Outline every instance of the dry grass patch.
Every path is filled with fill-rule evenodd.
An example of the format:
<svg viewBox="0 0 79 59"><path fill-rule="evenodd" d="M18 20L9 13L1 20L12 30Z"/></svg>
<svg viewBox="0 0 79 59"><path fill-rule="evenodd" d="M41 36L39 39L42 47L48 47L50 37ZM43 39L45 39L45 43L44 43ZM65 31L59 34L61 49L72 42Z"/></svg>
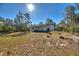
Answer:
<svg viewBox="0 0 79 59"><path fill-rule="evenodd" d="M25 33L21 32L13 33L7 34L9 35L0 36L0 55L20 55L18 56L22 55L20 56L28 55L32 55L30 56L36 55L41 56L39 55L44 56L48 55L46 56L58 55L63 55L61 56L66 55L79 55L79 45L72 39L68 39L66 38L70 38L72 35L68 33L58 32L54 32L56 31L52 32L51 31L51 35L48 34L50 33L34 33L36 32ZM63 39L59 37L62 36L65 38L67 39ZM47 35L49 35L50 36L48 39Z"/></svg>

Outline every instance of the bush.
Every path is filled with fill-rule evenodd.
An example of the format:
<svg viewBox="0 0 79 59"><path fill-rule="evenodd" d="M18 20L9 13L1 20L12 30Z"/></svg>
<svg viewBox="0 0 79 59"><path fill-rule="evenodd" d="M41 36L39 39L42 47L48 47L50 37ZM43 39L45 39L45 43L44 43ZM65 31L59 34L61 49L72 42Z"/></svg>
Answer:
<svg viewBox="0 0 79 59"><path fill-rule="evenodd" d="M64 31L64 28L62 27L57 27L56 30L59 31Z"/></svg>
<svg viewBox="0 0 79 59"><path fill-rule="evenodd" d="M58 27L54 30L58 31L62 31L69 32L70 28L69 30L69 27L65 26L67 27Z"/></svg>
<svg viewBox="0 0 79 59"><path fill-rule="evenodd" d="M13 26L9 26L11 27L8 27L8 31L11 32L17 31L15 30L17 29Z"/></svg>
<svg viewBox="0 0 79 59"><path fill-rule="evenodd" d="M27 26L23 26L22 29L22 31L26 32L29 31L28 27Z"/></svg>
<svg viewBox="0 0 79 59"><path fill-rule="evenodd" d="M16 28L12 26L2 26L2 31L5 32L11 32L16 31Z"/></svg>
<svg viewBox="0 0 79 59"><path fill-rule="evenodd" d="M3 32L9 32L9 28L6 26L1 27L3 28Z"/></svg>
<svg viewBox="0 0 79 59"><path fill-rule="evenodd" d="M78 33L79 33L79 27L75 27L75 32Z"/></svg>
<svg viewBox="0 0 79 59"><path fill-rule="evenodd" d="M4 31L3 30L3 26L0 26L0 32Z"/></svg>

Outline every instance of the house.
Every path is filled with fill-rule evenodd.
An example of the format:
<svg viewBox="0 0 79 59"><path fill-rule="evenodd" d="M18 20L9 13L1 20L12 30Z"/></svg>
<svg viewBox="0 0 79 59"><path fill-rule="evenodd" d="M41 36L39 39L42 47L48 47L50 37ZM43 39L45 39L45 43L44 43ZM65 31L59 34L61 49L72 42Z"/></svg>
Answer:
<svg viewBox="0 0 79 59"><path fill-rule="evenodd" d="M54 25L53 24L47 25L48 24L44 24L42 25L32 25L30 29L32 32L44 32L53 31L54 29Z"/></svg>
<svg viewBox="0 0 79 59"><path fill-rule="evenodd" d="M0 26L3 26L4 24L4 20L0 19Z"/></svg>

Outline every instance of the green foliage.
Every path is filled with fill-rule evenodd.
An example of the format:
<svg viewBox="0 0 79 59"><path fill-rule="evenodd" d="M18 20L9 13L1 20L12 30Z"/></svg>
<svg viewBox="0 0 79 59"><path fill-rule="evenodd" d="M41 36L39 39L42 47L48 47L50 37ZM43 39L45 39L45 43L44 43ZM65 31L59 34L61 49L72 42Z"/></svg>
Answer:
<svg viewBox="0 0 79 59"><path fill-rule="evenodd" d="M29 31L29 28L26 26L30 24L28 23L31 23L29 19L30 19L29 13L25 13L19 12L18 14L17 12L16 19L15 17L14 22L12 19L0 17L0 32L7 32L20 31L25 31L23 32L28 31ZM5 20L4 21L4 19L5 19Z"/></svg>
<svg viewBox="0 0 79 59"><path fill-rule="evenodd" d="M76 16L75 11L75 7L73 6L67 6L65 9L66 14L66 18L68 22L66 22L70 24L70 28L72 25L72 34L74 34L75 30L74 31L75 26ZM70 21L70 22L69 23L69 21Z"/></svg>
<svg viewBox="0 0 79 59"><path fill-rule="evenodd" d="M30 30L29 29L25 24L22 28L22 31L26 32Z"/></svg>
<svg viewBox="0 0 79 59"><path fill-rule="evenodd" d="M15 26L17 31L28 31L28 27L26 26L29 25L31 23L29 19L30 19L29 13L24 13L20 12L16 15L15 22Z"/></svg>
<svg viewBox="0 0 79 59"><path fill-rule="evenodd" d="M16 28L11 26L2 26L2 31L5 32L11 32L16 31ZM1 31L1 27L0 29Z"/></svg>
<svg viewBox="0 0 79 59"><path fill-rule="evenodd" d="M0 32L4 31L3 30L3 26L0 26Z"/></svg>
<svg viewBox="0 0 79 59"><path fill-rule="evenodd" d="M70 28L68 27L64 27L64 31L66 32L70 32Z"/></svg>
<svg viewBox="0 0 79 59"><path fill-rule="evenodd" d="M79 33L79 26L77 27L75 27L75 32L78 33Z"/></svg>
<svg viewBox="0 0 79 59"><path fill-rule="evenodd" d="M2 29L3 27L3 32L8 32L9 30L7 26L3 26Z"/></svg>
<svg viewBox="0 0 79 59"><path fill-rule="evenodd" d="M16 31L16 28L11 26L9 26L8 29L9 33L10 32Z"/></svg>
<svg viewBox="0 0 79 59"><path fill-rule="evenodd" d="M39 25L43 25L43 22L40 22Z"/></svg>
<svg viewBox="0 0 79 59"><path fill-rule="evenodd" d="M56 27L56 30L59 31L63 31L65 29L62 27Z"/></svg>
<svg viewBox="0 0 79 59"><path fill-rule="evenodd" d="M75 31L76 30L77 32L78 30L74 28L77 26L75 25L77 21L78 23L77 19L78 19L75 13L75 7L73 6L67 6L65 9L65 15L64 19L59 22L61 23L59 23L57 28L56 29L56 30L68 32L72 32L73 35Z"/></svg>
<svg viewBox="0 0 79 59"><path fill-rule="evenodd" d="M59 26L59 24L58 24L55 29L57 31L62 31L69 32L70 29L69 26L64 25L66 26Z"/></svg>
<svg viewBox="0 0 79 59"><path fill-rule="evenodd" d="M48 18L47 19L46 24L53 24L53 23L52 19Z"/></svg>

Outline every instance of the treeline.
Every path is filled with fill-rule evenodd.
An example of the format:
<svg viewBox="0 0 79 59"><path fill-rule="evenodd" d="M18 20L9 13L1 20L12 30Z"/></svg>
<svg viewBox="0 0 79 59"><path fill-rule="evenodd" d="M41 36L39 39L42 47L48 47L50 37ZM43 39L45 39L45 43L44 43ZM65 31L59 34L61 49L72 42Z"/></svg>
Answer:
<svg viewBox="0 0 79 59"><path fill-rule="evenodd" d="M31 18L30 19L30 14L26 12L27 13L20 12L19 11L14 19L12 19L0 17L0 32L22 32L20 31L25 32L30 31L30 28L33 24L32 23L30 20ZM41 22L43 21L39 22L39 24L34 24L34 25L38 25L41 26L47 24L45 25L53 24L55 28L56 24L57 23L53 22L54 21L50 18L47 18L45 23Z"/></svg>
<svg viewBox="0 0 79 59"><path fill-rule="evenodd" d="M55 28L56 24L53 20L54 19L48 18L47 17L45 23L42 22L42 21L37 24L34 25L38 25L41 26L44 25L51 25L52 24Z"/></svg>
<svg viewBox="0 0 79 59"><path fill-rule="evenodd" d="M31 24L30 17L29 13L25 12L27 13L18 12L20 13L17 13L16 17L13 19L6 18L0 17L0 32L8 32L21 31L26 31L24 32L29 31L29 25Z"/></svg>
<svg viewBox="0 0 79 59"><path fill-rule="evenodd" d="M65 15L64 13L64 18L61 20L59 24L57 24L54 22L53 22L51 18L47 18L47 20L45 24L49 24L53 23L56 31L60 31L69 32L73 34L78 33L79 33L79 12L78 14L79 10L79 4L73 4L75 5L70 5L65 7L64 11ZM20 12L19 11L14 19L11 19L0 17L0 32L9 32L22 31L26 32L30 30L30 26L32 22L30 20L30 14L26 12L27 13ZM43 25L43 22L41 22L37 25Z"/></svg>
<svg viewBox="0 0 79 59"><path fill-rule="evenodd" d="M65 15L63 21L62 19L58 25L57 24L56 30L61 31L69 32L73 34L78 33L79 33L79 12L78 14L79 10L79 4L74 4L76 5L72 5L65 7L64 11Z"/></svg>

